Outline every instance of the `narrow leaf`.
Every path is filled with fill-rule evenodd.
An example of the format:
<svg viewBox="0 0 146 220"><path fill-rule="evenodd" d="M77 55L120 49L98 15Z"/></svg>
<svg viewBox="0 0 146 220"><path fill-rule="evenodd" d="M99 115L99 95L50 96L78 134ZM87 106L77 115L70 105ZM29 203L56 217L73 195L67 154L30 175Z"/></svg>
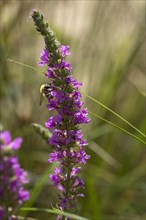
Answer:
<svg viewBox="0 0 146 220"><path fill-rule="evenodd" d="M99 156L107 163L116 169L117 169L122 165L114 158L101 147L97 144L95 142L91 142L91 144L87 147L90 149Z"/></svg>
<svg viewBox="0 0 146 220"><path fill-rule="evenodd" d="M63 212L57 209L51 209L37 208L31 207L33 208L21 208L22 211L39 211L43 212L50 213L58 215L62 215L65 216L70 217L76 220L90 220L88 219L83 217L73 214L67 212Z"/></svg>
<svg viewBox="0 0 146 220"><path fill-rule="evenodd" d="M104 105L104 104L97 100L88 95L85 96L87 97L98 104L106 109L119 118L126 123L140 134L144 137L146 137L146 135L133 125L121 116L112 110L108 107Z"/></svg>
<svg viewBox="0 0 146 220"><path fill-rule="evenodd" d="M49 139L52 135L50 131L41 125L36 123L33 123L32 125L37 133L45 140L48 142L48 137Z"/></svg>
<svg viewBox="0 0 146 220"><path fill-rule="evenodd" d="M111 122L105 119L100 116L96 115L95 113L89 112L90 114L100 119L113 126L124 132L133 137L139 141L144 144L146 144L146 142L145 142L138 137L134 135L128 131Z"/></svg>
<svg viewBox="0 0 146 220"><path fill-rule="evenodd" d="M29 65L22 63L21 62L10 59L7 59L7 61L15 63L26 67L36 71L40 72L42 71L38 69Z"/></svg>
<svg viewBox="0 0 146 220"><path fill-rule="evenodd" d="M32 211L28 209L26 209L26 205L27 206L31 207L36 201L38 197L42 191L47 182L49 182L49 175L54 168L55 166L55 164L53 165L48 169L44 172L35 185L36 186L32 189L31 194L29 201L25 202L23 206L22 211L24 208L26 212L25 212L24 216L27 216L29 211Z"/></svg>

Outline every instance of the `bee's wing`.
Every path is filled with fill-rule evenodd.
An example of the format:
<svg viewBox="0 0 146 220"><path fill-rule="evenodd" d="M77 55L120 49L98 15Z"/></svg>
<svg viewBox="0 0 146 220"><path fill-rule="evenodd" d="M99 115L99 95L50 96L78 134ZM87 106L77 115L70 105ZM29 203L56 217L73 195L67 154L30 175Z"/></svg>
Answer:
<svg viewBox="0 0 146 220"><path fill-rule="evenodd" d="M40 93L40 96L39 105L41 105L43 101L43 97L44 97L43 93Z"/></svg>

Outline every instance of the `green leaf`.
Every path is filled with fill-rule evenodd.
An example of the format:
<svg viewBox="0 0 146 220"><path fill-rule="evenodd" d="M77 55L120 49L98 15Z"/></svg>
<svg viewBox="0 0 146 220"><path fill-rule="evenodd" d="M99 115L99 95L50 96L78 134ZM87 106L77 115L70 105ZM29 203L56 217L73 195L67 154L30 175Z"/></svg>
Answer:
<svg viewBox="0 0 146 220"><path fill-rule="evenodd" d="M35 71L41 72L42 71L38 69L29 65L22 63L21 62L10 59L7 59L7 61L15 63L26 67L31 69Z"/></svg>
<svg viewBox="0 0 146 220"><path fill-rule="evenodd" d="M100 208L101 208L100 206L100 202L99 200L97 191L96 186L95 180L94 176L89 174L87 177L87 181L86 188L88 201L91 201L88 203L86 203L86 208L90 213L90 217L93 219L100 219L98 220L102 219Z"/></svg>
<svg viewBox="0 0 146 220"><path fill-rule="evenodd" d="M32 212L36 211L40 211L43 212L50 213L58 215L62 215L65 216L73 218L71 219L80 220L89 220L89 219L79 216L78 215L66 212L63 212L57 209L51 209L37 208L33 207L29 208L30 207L26 208L28 207L24 208L21 208L22 211L34 211Z"/></svg>
<svg viewBox="0 0 146 220"><path fill-rule="evenodd" d="M36 123L33 123L32 125L37 133L45 140L48 142L48 137L49 139L52 135L50 131L41 125Z"/></svg>
<svg viewBox="0 0 146 220"><path fill-rule="evenodd" d="M121 116L109 108L99 101L95 99L88 95L85 96L87 97L101 106L106 109L119 118L131 127L144 137L146 137L146 135L143 133L133 125Z"/></svg>
<svg viewBox="0 0 146 220"><path fill-rule="evenodd" d="M89 113L98 118L113 126L126 133L139 141L144 144L146 144L146 142L142 140L138 137L126 130L111 122L106 119L105 119L100 116L99 116L96 114L89 111Z"/></svg>
<svg viewBox="0 0 146 220"><path fill-rule="evenodd" d="M43 189L46 184L49 180L49 175L54 168L55 166L55 164L54 164L48 169L47 169L39 179L35 185L35 186L31 192L30 194L30 198L29 201L25 202L24 206L23 204L23 210L24 208L26 212L25 212L24 216L28 216L27 215L29 211L32 211L26 208L27 206L31 207L35 202Z"/></svg>
<svg viewBox="0 0 146 220"><path fill-rule="evenodd" d="M89 146L87 147L90 149L100 157L107 163L116 169L118 169L121 165L117 160L104 150L104 149L94 142L91 142Z"/></svg>

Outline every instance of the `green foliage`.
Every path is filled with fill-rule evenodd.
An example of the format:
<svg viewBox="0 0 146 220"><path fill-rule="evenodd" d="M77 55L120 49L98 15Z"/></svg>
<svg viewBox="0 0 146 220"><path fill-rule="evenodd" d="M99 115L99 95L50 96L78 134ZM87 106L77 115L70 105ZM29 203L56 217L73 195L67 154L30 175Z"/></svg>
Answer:
<svg viewBox="0 0 146 220"><path fill-rule="evenodd" d="M146 135L144 134L138 129L128 121L124 118L118 114L114 111L112 110L102 103L88 95L86 95L89 99L93 100L93 101L101 106L112 113L113 114L122 120L131 127L144 137L146 137Z"/></svg>
<svg viewBox="0 0 146 220"><path fill-rule="evenodd" d="M40 84L47 83L47 79L44 83L42 71L37 68L38 56L44 43L37 37L32 23L29 18L30 12L33 8L40 9L45 15L59 39L60 43L71 45L72 56L69 58L75 68L73 73L78 80L83 82L83 92L92 98L86 98L86 106L92 114L90 114L92 121L89 126L88 130L83 130L89 141L88 153L91 154L91 159L83 170L82 174L86 184L85 193L87 197L80 199L78 206L78 212L79 216L85 216L92 220L145 220L145 148L143 148L145 128L145 87L144 32L144 1L99 1L78 1L76 3L63 1L28 2L12 1L1 1L1 25L2 35L0 47L1 55L0 93L1 101L1 121L4 129L10 129L13 135L18 134L24 138L23 146L20 151L20 157L23 167L28 169L30 174L31 183L29 187L31 191L31 198L30 203L25 205L24 215L28 215L39 220L56 219L57 211L51 208L50 200L55 205L56 199L53 193L53 187L49 183L49 174L52 170L48 163L49 146L45 143L51 135L47 129L41 126L50 116L45 105L45 98L43 104L39 107L39 92ZM35 131L29 127L34 122L38 122L33 126ZM35 206L34 211L30 210L30 206ZM43 209L51 210L47 212Z"/></svg>
<svg viewBox="0 0 146 220"><path fill-rule="evenodd" d="M124 132L133 137L139 141L144 144L146 144L146 142L145 142L138 137L124 129L109 121L104 118L100 117L102 116L96 115L96 114L89 111L89 113L98 118L111 125L115 127ZM137 127L136 129L138 130Z"/></svg>
<svg viewBox="0 0 146 220"><path fill-rule="evenodd" d="M25 208L28 207L32 207L32 206L35 202L39 196L42 191L44 187L48 182L48 178L51 171L52 173L52 171L54 167L54 164L52 167L48 169L40 176L38 181L37 182L35 186L31 191L30 196L30 200L26 202L23 206L22 211L24 208L25 212L23 215L24 216L28 216L29 211L32 211L28 209Z"/></svg>
<svg viewBox="0 0 146 220"><path fill-rule="evenodd" d="M36 123L33 123L32 125L37 133L42 137L42 139L46 140L47 144L48 142L48 138L52 137L51 136L51 132L47 129L41 125Z"/></svg>
<svg viewBox="0 0 146 220"><path fill-rule="evenodd" d="M66 216L70 217L75 220L88 220L90 219L86 218L73 214L67 212L63 212L59 210L54 208L55 209L45 209L41 208L43 209L37 208L32 208L34 207L30 208L23 208L20 210L25 211L30 211L35 212L39 211L48 213L52 213L53 214Z"/></svg>

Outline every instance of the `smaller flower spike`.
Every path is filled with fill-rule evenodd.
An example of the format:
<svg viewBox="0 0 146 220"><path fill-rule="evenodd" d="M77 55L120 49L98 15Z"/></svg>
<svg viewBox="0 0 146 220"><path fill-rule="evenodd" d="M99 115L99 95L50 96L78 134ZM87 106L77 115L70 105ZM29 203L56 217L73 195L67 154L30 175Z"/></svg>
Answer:
<svg viewBox="0 0 146 220"><path fill-rule="evenodd" d="M14 210L15 209L20 207L24 202L25 201L29 199L29 191L25 190L23 186L28 183L29 179L28 180L28 175L26 171L22 169L19 163L18 158L17 156L14 156L14 151L18 150L21 146L22 142L22 138L17 138L13 140L12 141L11 135L9 131L2 131L4 132L0 132L0 196L1 200L0 209L0 220L4 220L7 219L11 220L13 219L17 220L17 217L11 215L11 214Z"/></svg>
<svg viewBox="0 0 146 220"><path fill-rule="evenodd" d="M32 16L36 26L36 29L41 33L44 38L45 42L45 48L42 53L39 64L41 66L46 64L47 68L46 77L50 79L49 88L47 92L45 91L48 102L48 110L56 110L56 115L52 116L48 120L45 124L47 128L52 130L52 136L47 142L54 148L54 152L51 153L48 160L51 164L52 162L57 161L59 165L59 168L55 168L55 173L50 175L50 178L54 186L57 187L60 192L58 195L59 202L58 202L57 206L60 210L67 211L75 208L76 202L78 197L82 197L85 195L79 191L84 188L84 182L79 178L78 174L82 168L78 164L86 164L86 161L91 157L87 155L84 149L87 144L87 141L83 139L83 135L80 128L80 124L85 124L89 122L88 113L87 109L83 109L83 101L81 101L82 96L79 90L83 83L78 82L72 75L72 67L70 63L66 61L66 56L70 55L70 46L61 45L56 39L55 35L43 18L43 15L37 11L33 11ZM63 218L65 217L59 215L57 219L60 220L66 219L70 219L69 217Z"/></svg>

